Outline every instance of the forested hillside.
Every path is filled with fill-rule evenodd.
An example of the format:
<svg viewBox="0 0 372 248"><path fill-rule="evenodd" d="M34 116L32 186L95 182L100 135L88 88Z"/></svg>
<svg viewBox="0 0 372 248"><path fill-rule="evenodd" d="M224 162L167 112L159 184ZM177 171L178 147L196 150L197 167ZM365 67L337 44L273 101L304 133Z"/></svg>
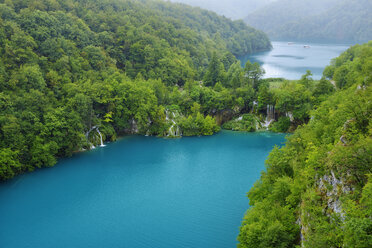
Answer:
<svg viewBox="0 0 372 248"><path fill-rule="evenodd" d="M286 145L281 148L274 148L266 162L266 172L262 173L261 178L248 193L251 207L245 215L240 231L238 248L256 247L324 247L372 247L372 98L372 40L367 44L354 46L332 61L331 65L324 70L324 76L332 80L336 88L335 92L327 96L311 113L311 119L308 124L298 128L293 135L289 136Z"/></svg>
<svg viewBox="0 0 372 248"><path fill-rule="evenodd" d="M344 0L340 1L332 0L281 0L267 5L248 15L245 20L250 25L266 32L272 39L283 40L289 40L333 42L365 42L372 39L372 17L370 14L372 11L372 2L368 0Z"/></svg>
<svg viewBox="0 0 372 248"><path fill-rule="evenodd" d="M89 149L103 141L115 140L118 135L129 133L168 136L210 135L219 130L215 120L209 115L214 115L223 108L232 108L239 103L244 106L247 102L238 101L239 96L221 86L217 91L212 88L219 81L224 80L226 72L236 60L234 55L271 48L270 42L263 33L246 26L243 22L235 22L207 11L160 1L84 0L79 1L67 0L7 0L0 2L0 179L7 179L25 171L55 164L57 159L83 149ZM200 82L204 77L207 86Z"/></svg>

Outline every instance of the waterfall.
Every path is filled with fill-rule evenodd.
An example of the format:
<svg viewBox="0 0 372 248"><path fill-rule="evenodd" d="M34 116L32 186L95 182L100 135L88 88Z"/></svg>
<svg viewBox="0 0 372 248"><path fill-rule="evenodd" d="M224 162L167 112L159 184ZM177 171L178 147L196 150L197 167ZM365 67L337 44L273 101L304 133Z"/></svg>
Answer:
<svg viewBox="0 0 372 248"><path fill-rule="evenodd" d="M138 133L139 132L137 124L137 121L134 119L132 119L131 122L131 132L134 133Z"/></svg>
<svg viewBox="0 0 372 248"><path fill-rule="evenodd" d="M182 134L179 127L175 121L174 119L175 117L176 119L176 114L174 112L170 112L167 110L165 111L166 115L166 120L172 124L168 130L167 136L176 137L182 136ZM171 118L172 116L173 118Z"/></svg>
<svg viewBox="0 0 372 248"><path fill-rule="evenodd" d="M85 133L86 138L88 141L88 137L90 133L90 132L97 128L96 126L92 126L94 127L90 128L90 130Z"/></svg>
<svg viewBox="0 0 372 248"><path fill-rule="evenodd" d="M99 133L100 139L100 147L104 147L105 145L103 143L103 138L101 132L99 131L99 127L95 126L93 126L90 130L85 133L86 138L88 142L90 145L90 149L95 149L96 147L90 142L89 141L89 135L93 130L97 130L98 135Z"/></svg>
<svg viewBox="0 0 372 248"><path fill-rule="evenodd" d="M266 127L267 130L269 126L275 119L275 107L273 105L269 105L268 103L267 108L267 114L264 125L262 126Z"/></svg>
<svg viewBox="0 0 372 248"><path fill-rule="evenodd" d="M173 119L171 120L172 122L172 126L170 127L168 131L168 135L166 136L175 136L175 137L179 136L179 127Z"/></svg>
<svg viewBox="0 0 372 248"><path fill-rule="evenodd" d="M286 112L286 117L290 117L289 118L292 123L294 121L293 114L290 112Z"/></svg>
<svg viewBox="0 0 372 248"><path fill-rule="evenodd" d="M106 146L103 144L103 140L101 132L100 133L98 126L96 129L100 137L100 146L102 147Z"/></svg>
<svg viewBox="0 0 372 248"><path fill-rule="evenodd" d="M275 118L275 110L273 105L267 105L267 119L270 120L274 120Z"/></svg>

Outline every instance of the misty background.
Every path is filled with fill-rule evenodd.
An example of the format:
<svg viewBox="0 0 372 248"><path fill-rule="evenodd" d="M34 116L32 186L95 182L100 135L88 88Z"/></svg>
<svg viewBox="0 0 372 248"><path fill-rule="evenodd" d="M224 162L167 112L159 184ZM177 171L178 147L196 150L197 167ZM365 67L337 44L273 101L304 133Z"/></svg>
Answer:
<svg viewBox="0 0 372 248"><path fill-rule="evenodd" d="M171 0L171 2L176 2L183 3L207 9L234 20L239 19L243 19L247 24L268 34L272 40L284 40L301 41L324 42L351 43L365 42L372 39L372 0Z"/></svg>
<svg viewBox="0 0 372 248"><path fill-rule="evenodd" d="M274 2L279 0L170 0L171 2L175 2L184 3L193 6L199 7L213 11L219 14L230 18L234 20L239 19L243 19L247 17L247 15L260 8L270 3Z"/></svg>

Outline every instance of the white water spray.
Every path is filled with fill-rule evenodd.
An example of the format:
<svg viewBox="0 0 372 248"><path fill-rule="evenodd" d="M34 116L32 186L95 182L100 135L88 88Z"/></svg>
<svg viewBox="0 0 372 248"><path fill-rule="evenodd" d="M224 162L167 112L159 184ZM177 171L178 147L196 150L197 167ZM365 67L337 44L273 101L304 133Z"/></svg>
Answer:
<svg viewBox="0 0 372 248"><path fill-rule="evenodd" d="M103 145L103 140L101 132L100 133L98 126L96 129L100 137L100 147L105 147L104 143Z"/></svg>
<svg viewBox="0 0 372 248"><path fill-rule="evenodd" d="M275 109L273 105L267 105L267 114L264 125L262 126L266 127L267 130L269 126L275 119Z"/></svg>
<svg viewBox="0 0 372 248"><path fill-rule="evenodd" d="M94 131L92 130L97 130L98 135L99 133L100 139L100 147L105 147L105 145L103 143L103 138L101 132L99 131L99 127L95 126L93 126L89 131L85 133L86 138L90 145L90 149L94 149L96 148L93 144L89 142L89 136L90 132Z"/></svg>
<svg viewBox="0 0 372 248"><path fill-rule="evenodd" d="M166 112L166 120L169 121L169 119L172 123L172 124L168 130L168 132L167 136L176 137L182 136L182 132L181 134L180 129L176 122L173 119L169 118L169 113L167 109ZM176 118L176 116L174 112L170 112L174 119L175 118Z"/></svg>

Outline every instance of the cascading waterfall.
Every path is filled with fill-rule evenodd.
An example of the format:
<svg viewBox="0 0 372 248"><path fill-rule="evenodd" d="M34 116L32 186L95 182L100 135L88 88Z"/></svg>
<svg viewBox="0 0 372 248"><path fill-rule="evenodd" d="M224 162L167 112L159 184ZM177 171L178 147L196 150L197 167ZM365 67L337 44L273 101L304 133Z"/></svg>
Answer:
<svg viewBox="0 0 372 248"><path fill-rule="evenodd" d="M271 123L275 120L275 107L272 105L267 105L267 114L264 125L263 126L267 129Z"/></svg>
<svg viewBox="0 0 372 248"><path fill-rule="evenodd" d="M105 145L103 143L103 138L101 132L99 131L99 127L95 126L93 126L89 131L85 133L86 138L88 142L90 145L90 149L95 149L96 147L90 142L89 141L89 135L93 130L97 130L98 135L99 133L100 139L100 147L104 147Z"/></svg>
<svg viewBox="0 0 372 248"><path fill-rule="evenodd" d="M176 124L174 120L171 120L173 124L171 126L168 131L168 135L166 136L170 136L170 135L174 136L173 133L174 133L173 129L175 124Z"/></svg>
<svg viewBox="0 0 372 248"><path fill-rule="evenodd" d="M169 129L168 131L168 135L166 136L172 136L176 137L180 136L180 131L179 127L173 119L170 121L172 121L172 125Z"/></svg>
<svg viewBox="0 0 372 248"><path fill-rule="evenodd" d="M272 120L275 119L275 110L273 105L267 105L267 116L268 120Z"/></svg>
<svg viewBox="0 0 372 248"><path fill-rule="evenodd" d="M178 137L182 135L180 131L180 129L176 122L172 119L170 117L168 110L166 110L166 120L172 122L172 124L168 130L168 132L167 136L170 137L168 136L174 137ZM176 118L176 114L173 112L171 112L171 116L173 116L173 118Z"/></svg>
<svg viewBox="0 0 372 248"><path fill-rule="evenodd" d="M138 133L139 132L137 122L135 119L132 119L131 122L131 132L134 133Z"/></svg>
<svg viewBox="0 0 372 248"><path fill-rule="evenodd" d="M103 140L101 132L100 133L98 126L96 129L100 137L100 147L104 147L106 145L103 144Z"/></svg>

